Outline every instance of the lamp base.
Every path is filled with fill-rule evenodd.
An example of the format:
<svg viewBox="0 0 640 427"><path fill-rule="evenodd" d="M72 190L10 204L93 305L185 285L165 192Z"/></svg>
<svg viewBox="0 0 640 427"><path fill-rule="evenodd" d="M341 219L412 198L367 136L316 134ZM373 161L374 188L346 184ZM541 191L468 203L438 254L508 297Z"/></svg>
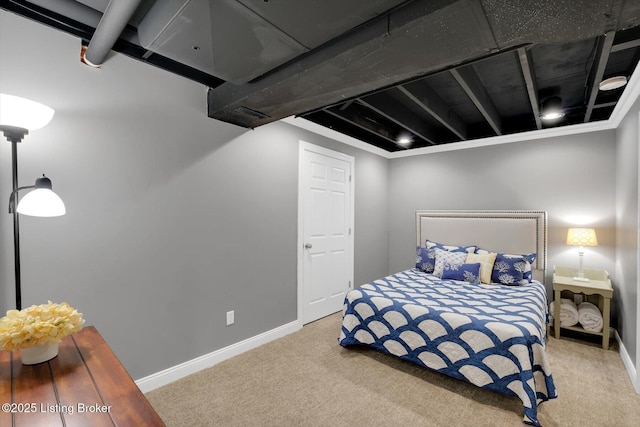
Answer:
<svg viewBox="0 0 640 427"><path fill-rule="evenodd" d="M589 278L583 277L574 277L572 278L574 281L585 282L589 282L590 280Z"/></svg>

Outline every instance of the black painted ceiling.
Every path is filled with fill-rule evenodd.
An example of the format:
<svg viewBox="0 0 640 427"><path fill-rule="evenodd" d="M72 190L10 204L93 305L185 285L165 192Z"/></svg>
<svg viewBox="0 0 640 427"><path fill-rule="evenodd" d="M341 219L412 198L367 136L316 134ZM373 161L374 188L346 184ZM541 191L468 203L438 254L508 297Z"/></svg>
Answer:
<svg viewBox="0 0 640 427"><path fill-rule="evenodd" d="M640 0L269 0L142 0L115 37L112 49L208 86L208 116L251 129L290 116L299 116L389 151L395 151L608 119L626 87L604 91L599 89L600 82L611 77L631 77L640 57ZM97 26L117 8L107 0L0 0L0 7L78 36L86 46L98 37ZM559 99L565 117L549 122L540 119L542 103L551 98ZM397 143L402 136L412 141L406 147Z"/></svg>

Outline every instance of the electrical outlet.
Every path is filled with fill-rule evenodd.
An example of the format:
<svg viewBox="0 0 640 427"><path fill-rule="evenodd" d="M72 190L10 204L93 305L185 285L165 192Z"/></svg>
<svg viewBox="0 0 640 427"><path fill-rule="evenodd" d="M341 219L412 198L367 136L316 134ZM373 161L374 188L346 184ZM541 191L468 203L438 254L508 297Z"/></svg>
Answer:
<svg viewBox="0 0 640 427"><path fill-rule="evenodd" d="M226 314L226 322L227 326L232 325L234 322L234 311L232 310L233 311L228 311Z"/></svg>

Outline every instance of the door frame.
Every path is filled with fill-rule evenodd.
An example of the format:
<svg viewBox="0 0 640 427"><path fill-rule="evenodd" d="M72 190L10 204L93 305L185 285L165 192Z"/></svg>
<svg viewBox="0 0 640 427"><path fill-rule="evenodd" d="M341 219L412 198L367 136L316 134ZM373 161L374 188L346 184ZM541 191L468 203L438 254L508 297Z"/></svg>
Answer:
<svg viewBox="0 0 640 427"><path fill-rule="evenodd" d="M349 185L350 195L349 220L351 232L348 238L348 244L349 248L348 261L351 267L351 273L349 278L350 288L352 289L354 285L354 275L355 265L354 261L355 211L355 157L300 140L299 145L298 198L297 255L297 320L302 325L304 324L303 320L304 300L303 302L304 288L304 259L305 253L304 244L304 195L303 180L305 176L305 169L304 156L306 151L312 152L345 161L349 163L351 171Z"/></svg>

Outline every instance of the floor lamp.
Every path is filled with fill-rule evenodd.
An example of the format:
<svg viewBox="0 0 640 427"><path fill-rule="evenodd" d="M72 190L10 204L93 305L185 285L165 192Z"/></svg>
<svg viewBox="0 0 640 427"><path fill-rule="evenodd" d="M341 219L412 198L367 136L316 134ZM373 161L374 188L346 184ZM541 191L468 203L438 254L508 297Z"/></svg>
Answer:
<svg viewBox="0 0 640 427"><path fill-rule="evenodd" d="M0 130L11 144L12 172L12 182L13 186L9 202L9 213L13 215L14 250L15 286L16 309L20 310L22 306L21 299L21 279L19 229L19 214L48 217L64 215L65 211L64 203L52 190L52 185L50 180L44 176L37 179L35 185L19 187L18 182L17 159L17 145L30 131L38 129L49 123L53 116L54 110L37 102L6 94L0 94ZM16 205L19 190L34 189L28 193Z"/></svg>

